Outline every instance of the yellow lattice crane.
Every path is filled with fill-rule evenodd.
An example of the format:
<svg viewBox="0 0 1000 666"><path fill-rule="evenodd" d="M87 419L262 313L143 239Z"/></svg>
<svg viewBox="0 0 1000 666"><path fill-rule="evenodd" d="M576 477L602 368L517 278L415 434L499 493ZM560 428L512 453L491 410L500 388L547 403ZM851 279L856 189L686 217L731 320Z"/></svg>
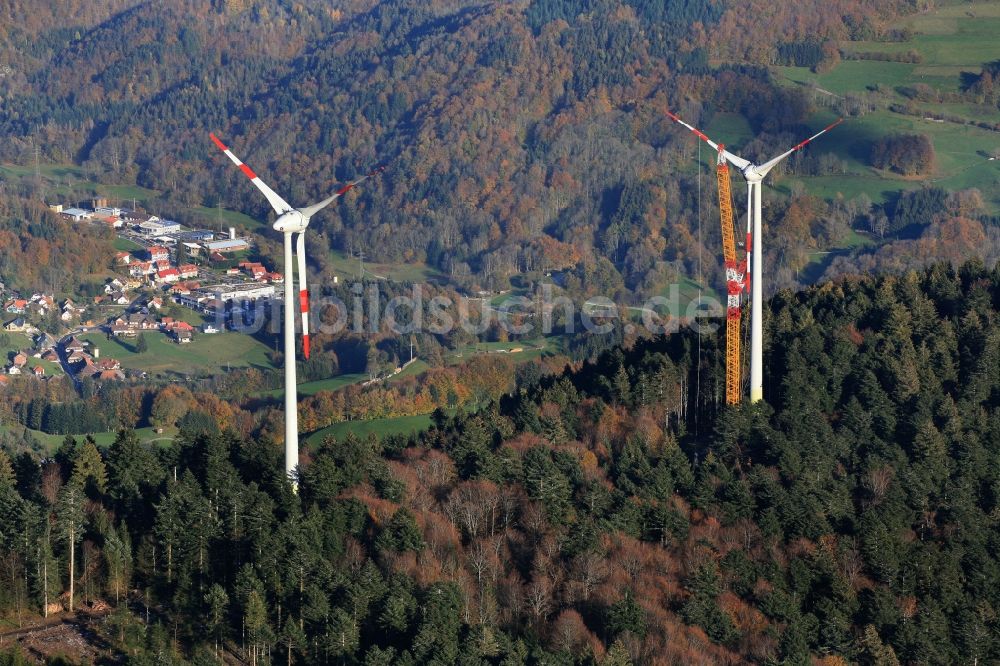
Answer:
<svg viewBox="0 0 1000 666"><path fill-rule="evenodd" d="M726 404L737 405L741 399L741 321L740 296L746 287L746 264L740 265L737 261L732 200L728 165L723 154L724 146L719 145L717 173L719 203L727 293L726 322ZM748 240L747 247L751 247Z"/></svg>

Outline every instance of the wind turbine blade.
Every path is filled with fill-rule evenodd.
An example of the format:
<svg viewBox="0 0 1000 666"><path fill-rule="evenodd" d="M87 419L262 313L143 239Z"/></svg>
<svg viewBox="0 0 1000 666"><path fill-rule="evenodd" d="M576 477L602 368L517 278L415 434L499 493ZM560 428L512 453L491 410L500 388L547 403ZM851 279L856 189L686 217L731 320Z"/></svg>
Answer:
<svg viewBox="0 0 1000 666"><path fill-rule="evenodd" d="M772 168L793 153L803 148L809 143L828 131L832 129L843 122L843 117L836 121L819 132L801 142L789 150L766 162L760 165L756 170L761 176L765 176Z"/></svg>
<svg viewBox="0 0 1000 666"><path fill-rule="evenodd" d="M343 186L332 195L320 202L311 206L299 209L299 210L306 218L310 218L317 213L332 203L348 191L368 179L384 171L385 167L381 166L373 171Z"/></svg>
<svg viewBox="0 0 1000 666"><path fill-rule="evenodd" d="M300 308L302 320L302 329L303 351L306 360L308 360L310 355L309 316L309 295L307 285L307 277L305 247L305 233L303 232L298 234L296 251L298 267L299 295ZM290 279L293 277L288 274L284 279Z"/></svg>
<svg viewBox="0 0 1000 666"><path fill-rule="evenodd" d="M292 206L276 193L265 183L261 180L253 170L239 159L235 155L214 133L210 133L210 138L248 178L264 195L278 215L294 210Z"/></svg>
<svg viewBox="0 0 1000 666"><path fill-rule="evenodd" d="M680 119L679 117L669 111L666 112L671 119L687 128L718 152L720 146L714 142L698 129ZM742 171L752 164L751 162L723 149L721 152L724 158L736 167Z"/></svg>

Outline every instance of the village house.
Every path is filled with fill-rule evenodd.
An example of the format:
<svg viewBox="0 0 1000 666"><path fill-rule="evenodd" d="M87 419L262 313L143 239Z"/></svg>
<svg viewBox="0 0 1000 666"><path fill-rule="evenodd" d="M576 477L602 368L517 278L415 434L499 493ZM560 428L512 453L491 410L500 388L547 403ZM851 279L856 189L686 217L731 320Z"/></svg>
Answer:
<svg viewBox="0 0 1000 666"><path fill-rule="evenodd" d="M119 265L128 265L132 263L133 259L132 255L128 252L118 252L115 256L115 263Z"/></svg>
<svg viewBox="0 0 1000 666"><path fill-rule="evenodd" d="M35 348L41 352L52 350L55 346L56 340L49 334L43 331L35 340Z"/></svg>
<svg viewBox="0 0 1000 666"><path fill-rule="evenodd" d="M112 370L117 370L121 368L121 364L119 360L111 358L106 358L95 362L95 366L101 371Z"/></svg>
<svg viewBox="0 0 1000 666"><path fill-rule="evenodd" d="M46 374L43 366L39 365L35 365L32 369L34 376L38 377L42 377Z"/></svg>
<svg viewBox="0 0 1000 666"><path fill-rule="evenodd" d="M66 299L61 307L62 311L60 318L63 322L69 322L75 317L79 316L84 312L84 308L79 307L70 299Z"/></svg>
<svg viewBox="0 0 1000 666"><path fill-rule="evenodd" d="M140 262L134 262L130 265L129 274L134 277L142 277L148 275L155 271L153 262L145 261Z"/></svg>
<svg viewBox="0 0 1000 666"><path fill-rule="evenodd" d="M137 329L128 327L127 325L116 323L112 323L109 328L110 333L115 337L120 338L128 338L137 337L139 332Z"/></svg>
<svg viewBox="0 0 1000 666"><path fill-rule="evenodd" d="M170 283L178 281L181 277L179 271L175 268L166 268L168 269L159 270L156 275L158 280L165 283Z"/></svg>
<svg viewBox="0 0 1000 666"><path fill-rule="evenodd" d="M93 360L88 357L83 361L84 365L76 373L79 378L90 378L99 374L100 370L93 361Z"/></svg>
<svg viewBox="0 0 1000 666"><path fill-rule="evenodd" d="M164 317L162 324L163 330L179 344L189 343L193 338L194 327L189 323L182 321L173 319L169 317Z"/></svg>
<svg viewBox="0 0 1000 666"><path fill-rule="evenodd" d="M147 251L151 262L165 261L169 262L169 252L167 248L160 246L150 246Z"/></svg>
<svg viewBox="0 0 1000 666"><path fill-rule="evenodd" d="M268 272L264 266L258 262L253 262L245 261L239 263L239 268L254 280L261 280Z"/></svg>
<svg viewBox="0 0 1000 666"><path fill-rule="evenodd" d="M94 215L91 221L97 224L101 224L113 229L118 229L124 227L124 221L116 216L102 213L100 209L94 213Z"/></svg>
<svg viewBox="0 0 1000 666"><path fill-rule="evenodd" d="M118 318L114 320L109 327L110 333L116 337L136 337L140 331L158 330L159 325L151 315L140 313L132 313Z"/></svg>
<svg viewBox="0 0 1000 666"><path fill-rule="evenodd" d="M23 374L21 370L18 366L12 365L6 369L7 374L12 375L18 375Z"/></svg>
<svg viewBox="0 0 1000 666"><path fill-rule="evenodd" d="M123 292L116 292L108 295L108 301L117 305L128 305L130 301L129 297Z"/></svg>
<svg viewBox="0 0 1000 666"><path fill-rule="evenodd" d="M21 298L15 298L6 302L4 308L6 312L14 314L23 314L27 308L28 300Z"/></svg>
<svg viewBox="0 0 1000 666"><path fill-rule="evenodd" d="M182 320L177 320L170 317L164 317L161 322L161 328L165 331L184 330L193 331L194 329L192 325Z"/></svg>
<svg viewBox="0 0 1000 666"><path fill-rule="evenodd" d="M51 349L46 351L41 355L41 359L46 361L59 363L59 357L57 353L54 349Z"/></svg>
<svg viewBox="0 0 1000 666"><path fill-rule="evenodd" d="M19 368L24 368L28 361L28 356L22 352L17 352L13 357L11 363L15 366Z"/></svg>
<svg viewBox="0 0 1000 666"><path fill-rule="evenodd" d="M200 287L200 283L189 281L179 282L170 287L169 291L170 295L176 299L180 297L189 295Z"/></svg>
<svg viewBox="0 0 1000 666"><path fill-rule="evenodd" d="M152 315L139 313L132 313L127 315L122 319L117 320L132 328L140 330L158 330L159 324Z"/></svg>
<svg viewBox="0 0 1000 666"><path fill-rule="evenodd" d="M197 277L198 273L198 267L192 264L184 264L177 267L180 278L187 279Z"/></svg>
<svg viewBox="0 0 1000 666"><path fill-rule="evenodd" d="M145 307L150 310L158 310L162 308L163 304L163 299L160 297L155 297L146 302Z"/></svg>
<svg viewBox="0 0 1000 666"><path fill-rule="evenodd" d="M67 354L71 354L75 352L84 352L87 346L75 337L71 337L69 341L65 344L64 349Z"/></svg>
<svg viewBox="0 0 1000 666"><path fill-rule="evenodd" d="M46 309L51 309L55 307L55 301L54 296L41 293L34 293L31 298L30 301L35 304Z"/></svg>
<svg viewBox="0 0 1000 666"><path fill-rule="evenodd" d="M104 286L104 294L110 294L124 290L125 284L121 279L116 277L108 281Z"/></svg>
<svg viewBox="0 0 1000 666"><path fill-rule="evenodd" d="M67 364L74 365L81 363L88 364L92 363L92 357L84 351L74 351L68 354L67 359Z"/></svg>
<svg viewBox="0 0 1000 666"><path fill-rule="evenodd" d="M29 325L23 317L19 317L4 325L4 330L11 332L24 332L28 329Z"/></svg>

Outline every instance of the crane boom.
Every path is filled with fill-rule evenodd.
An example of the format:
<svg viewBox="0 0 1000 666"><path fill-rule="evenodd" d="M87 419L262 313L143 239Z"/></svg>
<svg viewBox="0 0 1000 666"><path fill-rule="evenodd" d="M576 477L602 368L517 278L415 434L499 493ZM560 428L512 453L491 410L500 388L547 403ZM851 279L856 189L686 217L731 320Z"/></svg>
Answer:
<svg viewBox="0 0 1000 666"><path fill-rule="evenodd" d="M727 293L726 324L726 403L730 405L739 404L741 396L741 369L740 340L741 324L740 295L745 286L746 266L739 266L737 262L729 168L720 145L717 173L719 203Z"/></svg>

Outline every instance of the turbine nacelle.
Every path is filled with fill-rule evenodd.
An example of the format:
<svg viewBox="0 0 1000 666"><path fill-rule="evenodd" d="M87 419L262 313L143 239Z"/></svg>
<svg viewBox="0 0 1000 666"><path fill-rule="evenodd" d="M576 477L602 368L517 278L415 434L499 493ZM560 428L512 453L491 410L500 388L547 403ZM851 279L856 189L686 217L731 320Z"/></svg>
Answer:
<svg viewBox="0 0 1000 666"><path fill-rule="evenodd" d="M753 259L751 276L749 284L751 292L751 367L750 396L751 402L757 402L763 398L763 333L762 292L761 283L763 267L761 234L762 230L761 193L763 180L774 167L794 153L802 149L812 141L840 124L843 119L839 119L815 134L775 157L758 165L726 150L724 146L714 142L701 131L667 110L668 117L685 127L707 144L718 151L720 164L723 159L741 172L748 185L747 216L748 231L747 236L747 264Z"/></svg>
<svg viewBox="0 0 1000 666"><path fill-rule="evenodd" d="M311 219L298 210L293 210L282 214L277 218L273 224L273 230L280 232L299 233L304 232Z"/></svg>
<svg viewBox="0 0 1000 666"><path fill-rule="evenodd" d="M308 361L310 354L309 317L309 294L307 283L305 232L312 217L366 179L382 171L382 167L343 186L324 200L311 206L296 209L263 182L251 168L245 164L214 134L210 134L211 139L266 198L278 217L272 225L274 230L283 233L284 249L284 300L285 432L285 470L295 487L295 478L299 460L295 348L294 293L293 274L297 258L298 287L298 299L302 325L302 351ZM296 233L296 250L293 255L293 237Z"/></svg>

